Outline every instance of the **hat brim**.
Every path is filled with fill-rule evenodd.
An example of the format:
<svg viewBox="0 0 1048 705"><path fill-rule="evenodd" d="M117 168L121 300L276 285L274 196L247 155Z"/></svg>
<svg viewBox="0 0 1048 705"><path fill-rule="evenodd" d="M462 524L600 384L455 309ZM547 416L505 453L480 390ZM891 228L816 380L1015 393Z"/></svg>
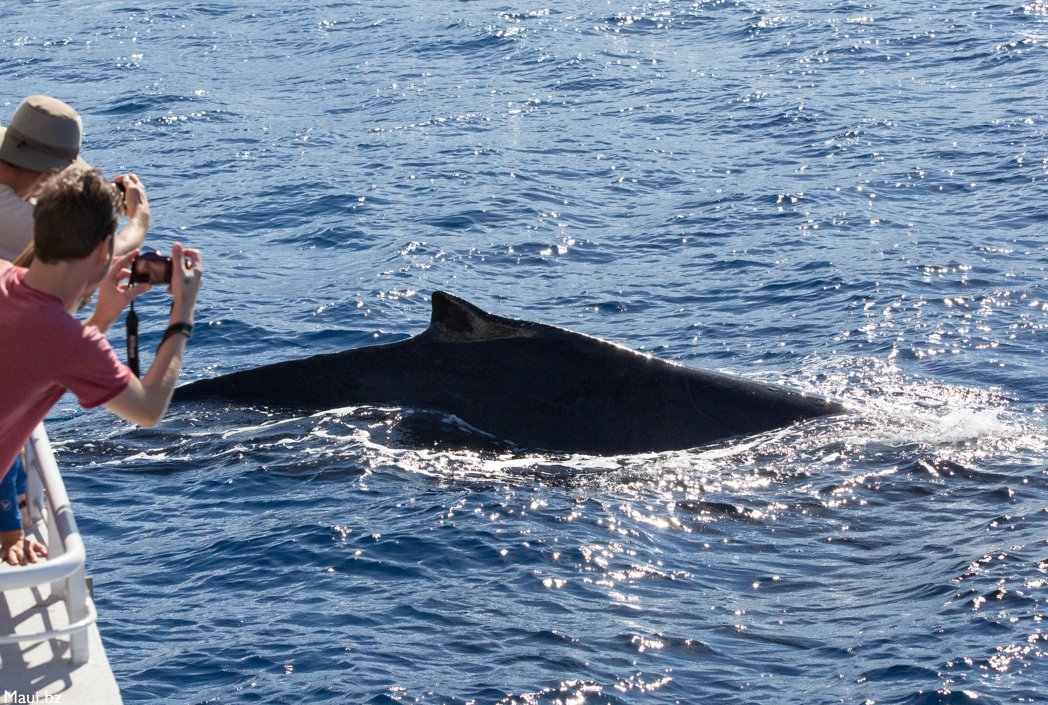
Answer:
<svg viewBox="0 0 1048 705"><path fill-rule="evenodd" d="M79 153L75 160L70 161L66 158L45 154L32 149L33 148L22 149L11 141L5 140L7 130L6 126L0 126L0 160L21 168L40 173L58 172L75 163L85 166L90 166Z"/></svg>

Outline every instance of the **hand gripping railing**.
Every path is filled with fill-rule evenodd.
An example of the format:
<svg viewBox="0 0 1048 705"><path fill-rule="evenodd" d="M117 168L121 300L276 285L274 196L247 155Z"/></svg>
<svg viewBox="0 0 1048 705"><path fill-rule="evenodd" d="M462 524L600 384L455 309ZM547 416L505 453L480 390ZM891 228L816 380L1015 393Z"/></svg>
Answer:
<svg viewBox="0 0 1048 705"><path fill-rule="evenodd" d="M51 583L51 593L63 599L68 615L68 627L27 634L0 635L0 645L30 641L34 642L69 636L72 665L79 666L89 661L88 628L96 619L96 612L88 594L85 576L85 550L44 426L39 424L26 445L27 456L26 473L31 515L34 521L46 519L49 557L46 561L0 572L0 592Z"/></svg>

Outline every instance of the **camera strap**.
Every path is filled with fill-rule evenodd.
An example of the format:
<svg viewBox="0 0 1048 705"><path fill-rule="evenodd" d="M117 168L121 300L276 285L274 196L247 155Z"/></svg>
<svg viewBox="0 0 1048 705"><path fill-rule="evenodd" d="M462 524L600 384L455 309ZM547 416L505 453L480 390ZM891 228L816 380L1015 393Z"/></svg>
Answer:
<svg viewBox="0 0 1048 705"><path fill-rule="evenodd" d="M140 377L140 371L138 349L138 319L132 300L126 317L127 339L127 350L128 366L132 372L136 377Z"/></svg>

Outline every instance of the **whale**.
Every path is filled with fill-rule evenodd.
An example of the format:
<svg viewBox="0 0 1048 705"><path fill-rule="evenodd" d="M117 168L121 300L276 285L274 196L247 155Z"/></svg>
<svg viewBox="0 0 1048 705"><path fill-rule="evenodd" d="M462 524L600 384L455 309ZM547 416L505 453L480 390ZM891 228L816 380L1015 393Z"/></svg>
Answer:
<svg viewBox="0 0 1048 705"><path fill-rule="evenodd" d="M737 436L750 436L815 418L846 412L841 402L782 386L697 368L662 359L591 336L550 325L494 315L448 292L433 292L431 320L427 330L403 340L281 362L191 382L175 389L173 403L218 401L268 408L315 412L358 406L388 406L450 414L478 431L517 449L562 453L611 456L690 449Z"/></svg>

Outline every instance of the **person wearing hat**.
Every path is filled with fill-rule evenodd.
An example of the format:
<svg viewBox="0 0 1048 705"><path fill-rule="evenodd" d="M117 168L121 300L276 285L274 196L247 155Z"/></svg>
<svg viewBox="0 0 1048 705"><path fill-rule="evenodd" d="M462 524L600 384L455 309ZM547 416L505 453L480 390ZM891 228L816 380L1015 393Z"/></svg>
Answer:
<svg viewBox="0 0 1048 705"><path fill-rule="evenodd" d="M6 126L0 126L0 259L14 261L32 242L33 216L33 198L44 183L56 173L79 160L82 135L82 121L76 111L66 103L48 96L34 95L23 100ZM120 255L141 245L152 222L151 211L143 185L133 173L116 178L125 188L124 213L130 220L117 236L115 254Z"/></svg>
<svg viewBox="0 0 1048 705"><path fill-rule="evenodd" d="M0 260L9 260L26 267L33 259L34 196L52 176L73 163L86 164L80 157L82 122L76 111L64 102L47 96L35 95L22 100L7 127L0 126ZM47 556L46 548L26 538L23 529L24 518L18 506L25 504L25 473L19 457L0 483L0 561L21 565ZM117 178L124 186L124 213L131 219L116 238L115 251L118 256L136 249L144 240L152 219L144 188L133 173Z"/></svg>

